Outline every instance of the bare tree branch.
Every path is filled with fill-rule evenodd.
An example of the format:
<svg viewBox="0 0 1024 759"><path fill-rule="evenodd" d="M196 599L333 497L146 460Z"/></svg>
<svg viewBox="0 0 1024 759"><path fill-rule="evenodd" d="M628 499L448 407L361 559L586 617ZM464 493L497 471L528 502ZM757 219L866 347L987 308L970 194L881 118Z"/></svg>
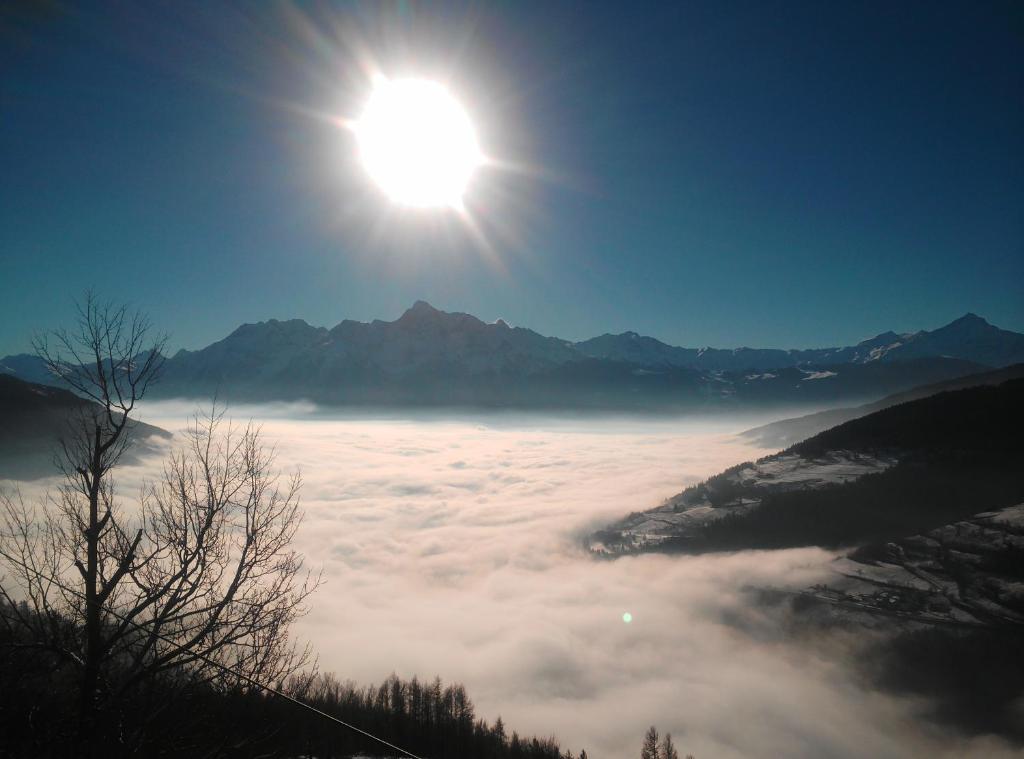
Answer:
<svg viewBox="0 0 1024 759"><path fill-rule="evenodd" d="M306 612L305 602L320 583L290 546L303 516L299 508L300 476L281 479L274 471L274 455L254 426L237 427L226 420L222 408L195 417L184 436L184 447L168 456L160 481L147 484L135 509L119 508L111 473L129 446L133 412L162 368L165 337L150 338L151 326L145 316L102 302L89 292L78 306L75 329L57 331L36 341L36 348L49 370L80 395L93 401L71 418L60 451L64 483L50 499L29 508L17 493L0 492L0 561L10 572L0 580L0 600L15 611L1 615L3 625L19 627L21 637L58 654L81 671L80 734L83 756L95 756L104 715L112 722L117 702L148 681L172 673L180 687L202 684L234 688L245 687L246 679L281 681L310 662L310 650L297 648L288 636L289 625ZM71 593L53 582L82 589ZM218 664L237 672L228 676Z"/></svg>

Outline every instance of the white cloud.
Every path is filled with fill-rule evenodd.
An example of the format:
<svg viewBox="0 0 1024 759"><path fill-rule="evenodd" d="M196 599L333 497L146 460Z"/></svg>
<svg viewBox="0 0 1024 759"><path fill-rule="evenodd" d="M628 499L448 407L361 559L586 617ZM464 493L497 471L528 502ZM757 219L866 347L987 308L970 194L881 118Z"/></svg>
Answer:
<svg viewBox="0 0 1024 759"><path fill-rule="evenodd" d="M564 746L597 758L636 755L643 732L652 723L672 733L681 749L700 758L817 756L999 755L1000 743L960 743L915 717L916 703L862 690L839 655L792 642L771 616L751 605L743 587L751 585L809 585L821 576L829 555L816 549L695 557L642 556L611 561L592 560L580 550L579 538L589 530L625 513L650 507L694 481L762 453L729 434L753 424L752 420L703 422L659 419L556 419L533 416L411 419L325 416L294 408L266 414L256 408L231 410L238 419L258 415L284 469L302 466L306 517L298 541L310 564L324 567L326 579L298 633L314 642L323 668L362 682L378 681L391 672L462 681L485 719L501 716L519 732L557 735ZM179 426L184 405L151 404L143 419L170 428ZM128 497L158 462L122 471L120 492Z"/></svg>

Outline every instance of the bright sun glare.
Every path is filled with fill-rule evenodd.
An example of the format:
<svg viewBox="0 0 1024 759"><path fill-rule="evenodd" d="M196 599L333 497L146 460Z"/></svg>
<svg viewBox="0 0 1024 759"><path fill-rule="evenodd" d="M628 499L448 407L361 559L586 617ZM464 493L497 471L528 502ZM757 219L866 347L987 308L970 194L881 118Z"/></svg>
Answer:
<svg viewBox="0 0 1024 759"><path fill-rule="evenodd" d="M416 79L378 81L355 127L360 155L367 172L389 197L399 204L418 207L459 207L466 187L473 173L482 161L473 126L465 110L444 87L435 82Z"/></svg>

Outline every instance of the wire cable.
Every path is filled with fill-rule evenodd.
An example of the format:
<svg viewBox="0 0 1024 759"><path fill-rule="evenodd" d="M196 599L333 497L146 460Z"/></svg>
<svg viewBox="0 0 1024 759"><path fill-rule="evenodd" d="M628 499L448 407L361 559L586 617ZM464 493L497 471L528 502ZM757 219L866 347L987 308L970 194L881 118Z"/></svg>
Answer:
<svg viewBox="0 0 1024 759"><path fill-rule="evenodd" d="M277 696L387 747L410 759L425 759L390 742L275 688L267 685L243 673L234 671L229 667L203 654L188 652L193 656L266 692ZM83 600L88 600L85 594L64 584L60 581L22 562L5 555L6 559L26 570ZM185 647L164 635L147 630L141 625L110 609L103 609L106 613L173 646L179 651L188 651Z"/></svg>

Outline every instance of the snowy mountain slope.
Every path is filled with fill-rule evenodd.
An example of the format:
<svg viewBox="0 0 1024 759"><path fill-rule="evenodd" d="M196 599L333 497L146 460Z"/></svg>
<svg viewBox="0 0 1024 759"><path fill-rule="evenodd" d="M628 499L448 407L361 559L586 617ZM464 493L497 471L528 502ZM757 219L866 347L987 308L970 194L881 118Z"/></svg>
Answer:
<svg viewBox="0 0 1024 759"><path fill-rule="evenodd" d="M809 591L811 596L840 605L846 615L883 612L918 621L981 625L1024 624L1024 504L1017 504L948 523L923 533L863 547L834 561L831 566L834 576L823 586Z"/></svg>
<svg viewBox="0 0 1024 759"><path fill-rule="evenodd" d="M374 367L384 373L395 375L412 374L438 367L457 367L459 372L472 375L512 370L530 372L552 367L580 358L568 342L543 336L531 330L519 327L512 328L501 320L490 325L469 314L442 312L419 300L395 322L375 321L369 324L346 320L330 331L331 348L353 361Z"/></svg>
<svg viewBox="0 0 1024 759"><path fill-rule="evenodd" d="M891 332L851 348L796 351L741 349L731 350L678 348L632 333L573 343L502 322L486 323L469 314L442 312L420 300L395 321L344 321L329 330L297 319L244 324L222 340L196 351L183 350L166 361L161 382L153 388L154 397L217 395L229 400L309 400L330 404L373 405L451 405L633 409L691 409L702 406L824 404L864 400L979 371L985 367L959 357L929 355L925 348L905 360L869 358L896 353ZM0 372L36 382L53 382L38 358L22 355L0 359ZM932 343L946 349L964 329L919 334L941 336ZM1012 345L999 355L1012 353Z"/></svg>
<svg viewBox="0 0 1024 759"><path fill-rule="evenodd" d="M267 390L314 388L336 382L410 376L424 377L441 371L465 377L514 370L533 371L557 365L576 356L567 343L520 328L513 329L503 322L488 325L468 314L447 314L419 301L394 322L377 321L366 323L347 320L330 329L312 327L300 320L245 325L225 339L199 351L178 353L165 367L164 388L207 388L214 382L229 388L262 387Z"/></svg>
<svg viewBox="0 0 1024 759"><path fill-rule="evenodd" d="M808 364L802 368L788 367L754 377L746 370L697 368L686 364L710 352L677 348L634 334L627 338L622 350L599 350L603 337L586 347L519 327L513 328L502 321L488 324L469 314L443 312L420 300L395 321L356 322L348 319L328 331L297 320L246 325L222 341L200 351L179 353L166 364L164 380L155 392L164 396L213 393L250 400L283 400L304 398L328 404L449 405L638 409L752 403L831 403L840 399L869 398L928 382L963 375L980 367L951 358L921 358L914 361L837 366ZM717 351L737 366L750 363L745 351ZM783 362L785 351L771 351L777 363Z"/></svg>
<svg viewBox="0 0 1024 759"><path fill-rule="evenodd" d="M681 546L690 541L699 547L705 526L714 521L745 514L759 508L767 495L784 491L811 490L855 480L865 475L884 471L898 462L894 457L879 457L839 451L819 458L807 458L793 454L783 454L734 467L703 484L686 490L651 510L632 514L593 536L589 543L590 550L597 555L613 555Z"/></svg>
<svg viewBox="0 0 1024 759"><path fill-rule="evenodd" d="M939 329L901 335L891 331L883 333L852 346L816 349L759 349L747 347L732 349L700 348L681 348L630 332L617 335L607 334L574 344L580 351L591 357L627 361L653 366L675 366L717 371L750 369L763 372L783 368L809 365L857 363L862 364L879 361L902 361L915 358L940 357L955 358L991 367L1001 367L1024 361L1024 335L997 328L975 314L969 313Z"/></svg>
<svg viewBox="0 0 1024 759"><path fill-rule="evenodd" d="M959 358L995 367L1001 367L1024 362L1024 335L1001 329L990 324L984 319L971 312L939 329L929 332L925 331L906 336L892 344L879 349L878 360L891 361L927 356L946 356Z"/></svg>
<svg viewBox="0 0 1024 759"><path fill-rule="evenodd" d="M1024 379L1012 379L995 386L980 386L945 392L886 408L816 435L780 453L729 469L650 510L630 515L591 536L587 546L599 556L652 550L699 551L815 545L834 547L856 545L926 530L986 509L998 509L1024 500L1024 442L1018 433L1024 422Z"/></svg>

